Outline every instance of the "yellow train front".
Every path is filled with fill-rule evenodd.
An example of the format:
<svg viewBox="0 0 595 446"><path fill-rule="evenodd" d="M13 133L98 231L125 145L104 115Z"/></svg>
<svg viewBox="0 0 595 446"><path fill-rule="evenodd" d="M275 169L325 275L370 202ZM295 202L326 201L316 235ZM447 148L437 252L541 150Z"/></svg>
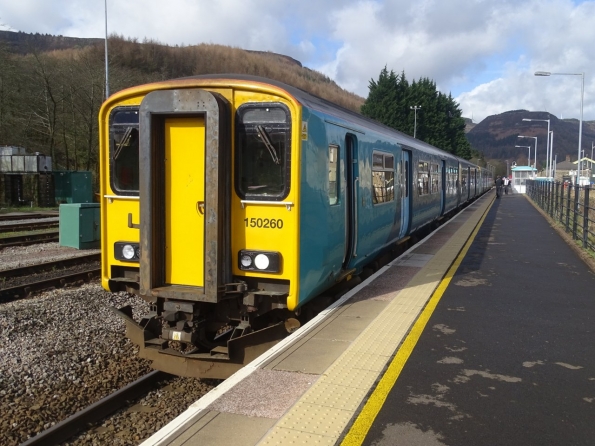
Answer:
<svg viewBox="0 0 595 446"><path fill-rule="evenodd" d="M246 80L190 78L141 86L118 92L105 102L100 113L102 254L102 284L107 290L136 292L151 304L151 312L137 324L129 307L118 311L127 321L127 334L140 348L140 355L153 361L153 367L178 375L224 378L266 350L299 324L294 317L297 304L297 280L298 176L290 174L290 165L295 164L300 137L300 108L287 92L268 84Z"/></svg>

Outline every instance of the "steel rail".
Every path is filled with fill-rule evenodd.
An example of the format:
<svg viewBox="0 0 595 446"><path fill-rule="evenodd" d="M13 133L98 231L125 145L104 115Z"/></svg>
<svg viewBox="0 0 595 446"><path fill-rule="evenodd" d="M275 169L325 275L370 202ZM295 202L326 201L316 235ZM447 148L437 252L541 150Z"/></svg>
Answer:
<svg viewBox="0 0 595 446"><path fill-rule="evenodd" d="M49 222L41 221L32 222L19 224L12 224L0 225L0 233L7 233L14 232L14 233L30 231L46 229L51 229L58 228L60 222L56 221Z"/></svg>
<svg viewBox="0 0 595 446"><path fill-rule="evenodd" d="M85 429L90 425L97 423L112 413L127 405L131 400L135 400L142 396L154 388L157 383L173 376L160 371L153 371L138 380L131 383L121 389L83 409L57 424L22 443L21 446L32 446L43 445L45 446L56 445L63 443Z"/></svg>
<svg viewBox="0 0 595 446"><path fill-rule="evenodd" d="M27 214L29 213L24 213L16 215L12 214L0 214L0 221L19 220L34 219L47 218L58 217L60 213L57 212L53 213L49 213L45 214L35 213Z"/></svg>
<svg viewBox="0 0 595 446"><path fill-rule="evenodd" d="M64 275L52 278L8 288L0 289L0 304L27 297L33 292L45 290L53 288L60 288L70 284L75 283L81 280L85 282L89 281L100 275L101 268L94 268L83 271Z"/></svg>
<svg viewBox="0 0 595 446"><path fill-rule="evenodd" d="M17 246L22 246L34 244L47 242L58 241L59 237L59 231L50 231L48 232L16 236L8 237L4 237L0 238L0 249L8 247Z"/></svg>
<svg viewBox="0 0 595 446"><path fill-rule="evenodd" d="M0 270L0 279L23 276L55 269L55 268L68 267L74 265L98 261L102 258L100 252L95 254L89 254L81 256L62 259L48 262L40 263L4 270Z"/></svg>

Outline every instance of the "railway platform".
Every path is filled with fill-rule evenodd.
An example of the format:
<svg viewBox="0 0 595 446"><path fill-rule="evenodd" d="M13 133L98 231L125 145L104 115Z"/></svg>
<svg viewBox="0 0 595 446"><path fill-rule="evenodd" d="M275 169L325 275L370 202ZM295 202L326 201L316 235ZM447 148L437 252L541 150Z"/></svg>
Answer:
<svg viewBox="0 0 595 446"><path fill-rule="evenodd" d="M324 312L190 406L184 413L141 444L145 445L284 445L288 444L401 445L493 445L594 444L595 432L595 278L591 268L524 195L512 194L496 200L494 191L486 194L417 245L359 285Z"/></svg>

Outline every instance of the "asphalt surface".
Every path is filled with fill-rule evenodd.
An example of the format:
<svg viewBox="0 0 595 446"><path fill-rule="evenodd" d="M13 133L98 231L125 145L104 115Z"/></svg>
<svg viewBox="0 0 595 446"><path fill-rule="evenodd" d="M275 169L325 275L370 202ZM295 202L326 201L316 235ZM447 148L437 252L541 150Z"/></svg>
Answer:
<svg viewBox="0 0 595 446"><path fill-rule="evenodd" d="M524 196L508 194L495 201L470 248L440 301L423 333L364 441L364 445L470 445L595 445L595 275Z"/></svg>

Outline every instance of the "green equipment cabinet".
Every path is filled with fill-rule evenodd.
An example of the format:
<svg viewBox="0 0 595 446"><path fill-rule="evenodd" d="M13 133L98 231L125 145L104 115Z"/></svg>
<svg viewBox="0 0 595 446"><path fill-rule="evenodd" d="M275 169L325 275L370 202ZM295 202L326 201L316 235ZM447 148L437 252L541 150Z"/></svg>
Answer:
<svg viewBox="0 0 595 446"><path fill-rule="evenodd" d="M99 248L100 244L100 210L99 203L75 203L71 204L61 204L59 207L59 245L81 249L90 249Z"/></svg>

